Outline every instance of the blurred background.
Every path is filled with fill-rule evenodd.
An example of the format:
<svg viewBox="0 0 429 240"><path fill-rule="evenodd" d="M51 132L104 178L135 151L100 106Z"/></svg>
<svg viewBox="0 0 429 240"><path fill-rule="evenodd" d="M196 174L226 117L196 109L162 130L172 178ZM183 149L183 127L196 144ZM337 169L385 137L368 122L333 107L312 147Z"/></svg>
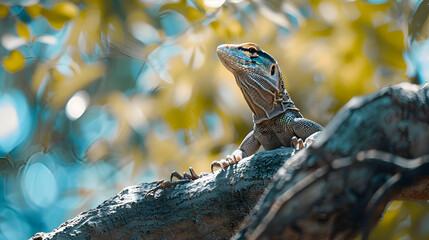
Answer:
<svg viewBox="0 0 429 240"><path fill-rule="evenodd" d="M293 0L283 1L267 0L178 0L174 1L140 0L121 1L117 0L19 0L13 1L3 0L0 7L0 239L28 239L37 232L50 232L63 222L115 195L126 186L168 178L172 170L185 171L190 165L198 172L209 171L210 163L232 152L252 128L251 114L231 73L222 66L216 55L216 46L226 43L256 42L277 60L285 77L285 86L305 117L326 125L343 105L354 96L371 93L386 85L405 81L420 84L429 81L429 0L369 0L365 1L341 0ZM374 239L429 239L429 206L427 202L398 202L391 204L384 218L372 235Z"/></svg>

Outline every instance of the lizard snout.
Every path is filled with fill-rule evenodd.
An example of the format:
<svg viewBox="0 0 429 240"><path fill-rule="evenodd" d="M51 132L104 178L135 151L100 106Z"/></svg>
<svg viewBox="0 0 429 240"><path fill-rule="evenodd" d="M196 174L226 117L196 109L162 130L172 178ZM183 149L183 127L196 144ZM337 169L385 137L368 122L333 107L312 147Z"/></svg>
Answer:
<svg viewBox="0 0 429 240"><path fill-rule="evenodd" d="M222 51L226 51L231 48L230 47L230 46L226 44L221 44L223 45L219 45L217 48L217 51L218 53Z"/></svg>

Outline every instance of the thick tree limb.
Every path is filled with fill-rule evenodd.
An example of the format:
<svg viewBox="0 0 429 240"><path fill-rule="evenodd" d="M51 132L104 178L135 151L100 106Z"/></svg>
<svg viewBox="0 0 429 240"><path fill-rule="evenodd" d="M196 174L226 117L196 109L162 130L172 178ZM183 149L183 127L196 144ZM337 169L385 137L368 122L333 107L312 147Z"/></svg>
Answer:
<svg viewBox="0 0 429 240"><path fill-rule="evenodd" d="M32 239L138 239L226 239L231 237L237 230L239 226L255 205L272 178L277 171L292 154L292 148L282 148L277 150L258 153L252 158L247 158L232 166L225 171L218 171L213 174L209 174L197 180L156 192L155 197L145 197L146 193L155 187L157 183L149 183L128 187L112 198L104 202L96 208L80 214L74 218L64 223L51 233L38 233Z"/></svg>
<svg viewBox="0 0 429 240"><path fill-rule="evenodd" d="M144 184L127 188L95 209L89 210L66 222L53 232L36 234L32 239L201 239L227 239L231 237L254 206L271 178L283 163L254 212L234 238L265 239L350 239L362 230L364 238L380 215L388 201L394 199L429 199L429 169L428 165L429 143L429 86L423 87L404 83L386 88L372 95L352 99L337 115L311 147L301 151L289 160L291 148L284 148L260 153L226 169L185 184L157 192L156 199L143 197L155 184Z"/></svg>
<svg viewBox="0 0 429 240"><path fill-rule="evenodd" d="M367 237L370 229L376 222L389 200L397 199L429 199L429 85L422 87L406 83L402 83L382 90L369 96L354 98L339 112L316 142L309 148L288 160L280 170L245 226L235 238L242 239L351 239L363 230L363 238Z"/></svg>

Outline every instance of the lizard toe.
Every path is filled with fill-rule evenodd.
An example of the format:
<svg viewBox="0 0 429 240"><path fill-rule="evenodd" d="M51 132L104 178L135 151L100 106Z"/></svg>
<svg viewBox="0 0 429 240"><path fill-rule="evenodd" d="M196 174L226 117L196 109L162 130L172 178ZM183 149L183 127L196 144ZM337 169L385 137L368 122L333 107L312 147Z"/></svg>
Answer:
<svg viewBox="0 0 429 240"><path fill-rule="evenodd" d="M171 173L170 177L170 181L173 181L174 176L175 177L180 180L183 179L183 176L181 175L176 171L175 171Z"/></svg>
<svg viewBox="0 0 429 240"><path fill-rule="evenodd" d="M300 150L298 148L298 138L295 136L294 135L291 139L291 143L292 147L296 150Z"/></svg>
<svg viewBox="0 0 429 240"><path fill-rule="evenodd" d="M306 147L310 146L313 142L314 140L310 138L307 138L304 143L305 148Z"/></svg>
<svg viewBox="0 0 429 240"><path fill-rule="evenodd" d="M190 179L180 179L182 180L174 181L168 181L162 180L158 181L156 187L155 187L151 189L146 193L145 198L152 196L155 198L155 193L159 190L161 189L164 190L168 188L171 188L177 185L181 185L186 183L190 181Z"/></svg>
<svg viewBox="0 0 429 240"><path fill-rule="evenodd" d="M192 175L192 180L194 180L200 178L200 175L197 175L193 169L194 168L190 167L189 170L191 177Z"/></svg>
<svg viewBox="0 0 429 240"><path fill-rule="evenodd" d="M217 161L212 162L211 166L211 170L213 174L213 167L219 167L223 170L225 170L223 169L231 164L226 160L222 159L223 160Z"/></svg>
<svg viewBox="0 0 429 240"><path fill-rule="evenodd" d="M302 139L300 137L298 140L298 150L305 148L304 147L304 143Z"/></svg>

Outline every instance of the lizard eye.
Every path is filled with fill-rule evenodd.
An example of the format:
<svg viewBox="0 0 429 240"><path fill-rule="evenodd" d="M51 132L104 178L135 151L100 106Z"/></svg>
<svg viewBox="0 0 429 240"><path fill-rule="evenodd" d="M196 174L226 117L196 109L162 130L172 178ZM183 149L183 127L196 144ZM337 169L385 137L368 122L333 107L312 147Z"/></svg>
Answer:
<svg viewBox="0 0 429 240"><path fill-rule="evenodd" d="M257 51L254 47L250 47L252 48L249 48L249 52L252 54L256 53Z"/></svg>
<svg viewBox="0 0 429 240"><path fill-rule="evenodd" d="M275 73L275 67L274 63L271 67L271 75L274 75Z"/></svg>

